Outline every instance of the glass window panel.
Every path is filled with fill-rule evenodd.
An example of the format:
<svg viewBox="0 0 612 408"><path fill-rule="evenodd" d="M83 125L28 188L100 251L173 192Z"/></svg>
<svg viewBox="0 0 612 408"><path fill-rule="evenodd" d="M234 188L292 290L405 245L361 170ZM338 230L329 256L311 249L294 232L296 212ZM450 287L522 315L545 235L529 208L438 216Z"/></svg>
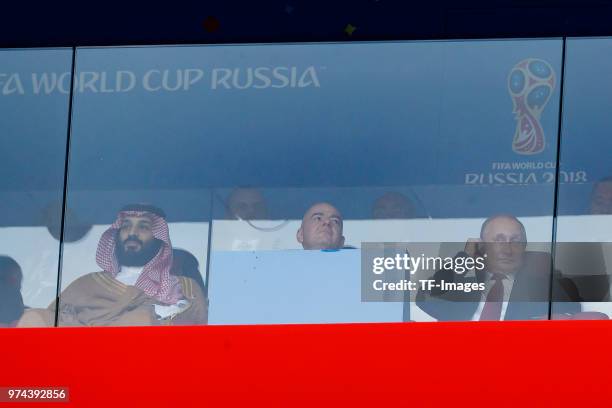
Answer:
<svg viewBox="0 0 612 408"><path fill-rule="evenodd" d="M609 134L612 129L612 121L609 114L612 102L608 89L612 82L612 59L607 56L612 49L612 38L586 39L570 38L566 43L562 141L560 151L561 159L556 238L555 267L564 274L572 290L576 290L581 301L583 313L575 317L587 319L612 317L612 309L609 292L612 267L612 187L610 155L612 144ZM568 317L561 308L566 305L553 303L553 318L564 319Z"/></svg>
<svg viewBox="0 0 612 408"><path fill-rule="evenodd" d="M435 255L456 253L465 248L468 238L477 238L486 218L502 213L518 217L526 229L530 249L546 259L551 241L562 40L530 41L421 42L102 48L78 49L68 199L69 206L89 215L95 230L87 247L64 254L64 324L173 324L155 310L169 304L150 290L136 319L122 318L122 311L94 317L75 313L75 305L88 306L98 294L89 272L110 269L105 283L123 281L114 297L122 298L130 285L145 290L143 280L132 285L119 266L111 263L121 232L114 231L115 241L103 243L105 262L95 258L100 241L122 206L132 203L152 203L166 211L172 245L179 241L198 261L210 302L210 323L272 323L429 320L472 320L486 297L461 299L462 316L452 315L458 302L437 304L433 315L415 289L398 302L363 302L361 298L362 260L365 242L395 242L412 244L411 254L426 242ZM543 318L548 314L548 289L529 309L506 305L506 319ZM521 275L523 289L534 279L548 288L550 264L538 264L537 279L527 273ZM307 235L311 220L327 225L322 239ZM137 252L145 245L125 241L123 250ZM521 226L506 216L502 232ZM412 276L410 280L432 278L433 273ZM188 224L192 230L178 230L175 223ZM146 272L138 270L130 275L137 278ZM339 218L342 232L333 228Z"/></svg>
<svg viewBox="0 0 612 408"><path fill-rule="evenodd" d="M72 56L72 49L8 49L0 50L0 166L3 176L0 182L0 241L3 247L0 251L1 325L15 325L23 311L23 307L47 308L56 298L65 166ZM54 315L54 309L51 305L49 312Z"/></svg>

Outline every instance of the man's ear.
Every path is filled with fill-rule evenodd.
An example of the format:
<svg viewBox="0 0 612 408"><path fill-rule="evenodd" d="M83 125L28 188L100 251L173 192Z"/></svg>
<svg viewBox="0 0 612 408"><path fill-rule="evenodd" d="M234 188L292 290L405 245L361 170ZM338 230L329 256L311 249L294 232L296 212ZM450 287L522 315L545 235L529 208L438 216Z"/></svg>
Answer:
<svg viewBox="0 0 612 408"><path fill-rule="evenodd" d="M297 232L296 234L296 238L299 243L302 244L303 242L303 229L304 228L300 227Z"/></svg>
<svg viewBox="0 0 612 408"><path fill-rule="evenodd" d="M345 238L343 235L341 238L340 247L344 247L345 239Z"/></svg>

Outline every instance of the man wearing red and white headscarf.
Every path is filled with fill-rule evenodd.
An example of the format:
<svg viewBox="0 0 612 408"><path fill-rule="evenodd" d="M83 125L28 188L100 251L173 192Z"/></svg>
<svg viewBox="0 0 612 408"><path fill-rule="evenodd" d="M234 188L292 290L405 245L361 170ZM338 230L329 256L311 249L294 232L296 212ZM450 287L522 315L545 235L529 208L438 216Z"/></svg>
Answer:
<svg viewBox="0 0 612 408"><path fill-rule="evenodd" d="M61 294L58 315L58 326L118 326L190 324L205 324L207 320L207 303L197 283L189 278L171 275L172 259L172 247L165 215L161 209L149 205L135 204L122 208L115 222L103 233L97 248L96 261L102 271L88 274L71 283ZM35 309L25 313L18 326L53 326L55 317L55 302L46 309Z"/></svg>

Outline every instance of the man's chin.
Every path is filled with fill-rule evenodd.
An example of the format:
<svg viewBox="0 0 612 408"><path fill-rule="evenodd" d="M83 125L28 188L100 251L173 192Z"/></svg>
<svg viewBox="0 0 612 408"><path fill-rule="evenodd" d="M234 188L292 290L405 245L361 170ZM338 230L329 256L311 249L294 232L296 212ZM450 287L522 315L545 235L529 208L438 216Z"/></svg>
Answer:
<svg viewBox="0 0 612 408"><path fill-rule="evenodd" d="M126 253L122 259L118 262L123 266L132 267L141 267L147 264L150 260L144 259L136 254Z"/></svg>
<svg viewBox="0 0 612 408"><path fill-rule="evenodd" d="M341 248L335 243L330 242L326 242L324 243L320 243L316 245L316 249L321 250L331 250Z"/></svg>
<svg viewBox="0 0 612 408"><path fill-rule="evenodd" d="M512 274L516 272L520 269L520 264L501 263L497 269L498 270L502 273L507 274Z"/></svg>

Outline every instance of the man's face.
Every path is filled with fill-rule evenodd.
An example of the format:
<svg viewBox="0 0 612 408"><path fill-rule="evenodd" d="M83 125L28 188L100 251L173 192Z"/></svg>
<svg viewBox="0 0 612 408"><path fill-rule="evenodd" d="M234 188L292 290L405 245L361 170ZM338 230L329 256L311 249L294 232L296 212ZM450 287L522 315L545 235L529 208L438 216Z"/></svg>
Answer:
<svg viewBox="0 0 612 408"><path fill-rule="evenodd" d="M375 201L373 209L373 219L401 219L412 218L414 211L412 203L404 196L398 193L387 193Z"/></svg>
<svg viewBox="0 0 612 408"><path fill-rule="evenodd" d="M592 196L591 203L591 214L612 214L612 182L605 181L607 182L601 182L597 184Z"/></svg>
<svg viewBox="0 0 612 408"><path fill-rule="evenodd" d="M482 250L486 256L485 261L487 268L490 272L509 274L514 273L522 268L526 245L526 238L520 225L515 219L504 217L499 217L490 221L483 232L482 243Z"/></svg>
<svg viewBox="0 0 612 408"><path fill-rule="evenodd" d="M301 226L297 233L297 239L302 245L304 249L336 249L341 248L344 244L344 238L342 234L343 226L342 216L336 208L326 203L321 203L313 206L307 211L303 218Z"/></svg>
<svg viewBox="0 0 612 408"><path fill-rule="evenodd" d="M228 210L230 218L247 220L266 219L268 214L266 204L264 198L258 190L249 188L242 188L234 190L230 196L228 202Z"/></svg>
<svg viewBox="0 0 612 408"><path fill-rule="evenodd" d="M143 266L155 256L159 250L160 244L153 236L151 219L146 216L129 216L124 218L118 233L117 252L119 263L126 266Z"/></svg>

